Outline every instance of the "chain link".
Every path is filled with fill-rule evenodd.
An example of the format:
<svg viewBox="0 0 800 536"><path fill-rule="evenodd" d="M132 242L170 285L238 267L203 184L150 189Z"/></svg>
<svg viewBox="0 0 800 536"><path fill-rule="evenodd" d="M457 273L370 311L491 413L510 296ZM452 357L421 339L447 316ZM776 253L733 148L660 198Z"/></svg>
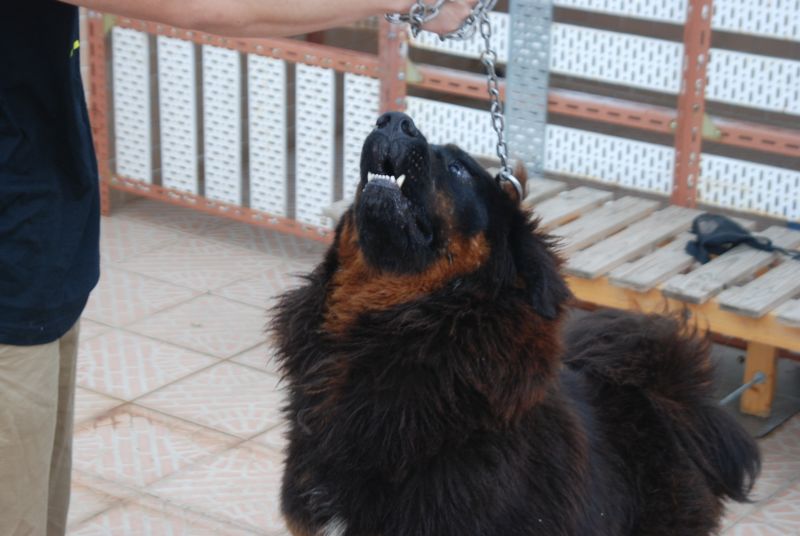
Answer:
<svg viewBox="0 0 800 536"><path fill-rule="evenodd" d="M501 99L499 78L496 71L498 56L491 43L493 31L489 14L496 4L497 0L478 0L478 2L458 29L440 37L441 40L464 40L472 38L478 28L485 44L480 59L487 73L487 88L490 98L490 109L492 126L498 138L496 152L501 164L500 179L511 182L522 200L524 194L520 183L513 174L508 155L508 146L505 140L505 123L504 108ZM423 0L418 0L407 14L386 14L387 21L396 24L409 23L414 38L418 35L423 25L438 16L442 7L448 0L438 0L433 4L428 4Z"/></svg>
<svg viewBox="0 0 800 536"><path fill-rule="evenodd" d="M416 2L411 8L408 14L403 14L395 13L386 15L386 19L390 22L396 24L406 23L410 24L413 36L417 37L422 30L422 26L426 23L434 19L439 13L444 4L452 0L436 0L433 4L429 4L424 0L416 0Z"/></svg>

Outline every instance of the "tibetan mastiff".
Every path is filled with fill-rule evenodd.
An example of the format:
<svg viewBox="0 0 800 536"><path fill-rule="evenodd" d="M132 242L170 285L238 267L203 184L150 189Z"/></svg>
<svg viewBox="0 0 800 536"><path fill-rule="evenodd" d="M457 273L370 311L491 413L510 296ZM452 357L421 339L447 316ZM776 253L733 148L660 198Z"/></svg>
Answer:
<svg viewBox="0 0 800 536"><path fill-rule="evenodd" d="M333 243L324 259L300 287L285 294L277 307L273 328L280 363L289 388L287 457L282 487L282 509L293 536L679 536L710 535L717 527L725 499L745 501L760 467L756 444L712 399L712 371L706 342L687 333L678 319L602 310L561 329L570 293L559 271L560 263L552 240L540 232L511 185L493 177L458 147L430 145L406 114L383 114L363 147L360 183L355 201L339 222Z"/></svg>

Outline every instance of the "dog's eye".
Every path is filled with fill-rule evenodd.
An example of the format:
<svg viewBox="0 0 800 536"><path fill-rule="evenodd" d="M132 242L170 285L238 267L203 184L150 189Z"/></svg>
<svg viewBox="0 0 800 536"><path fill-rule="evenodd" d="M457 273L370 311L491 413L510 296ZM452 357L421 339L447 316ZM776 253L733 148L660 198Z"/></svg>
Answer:
<svg viewBox="0 0 800 536"><path fill-rule="evenodd" d="M461 162L457 161L453 161L448 165L448 169L450 173L460 178L467 179L471 178L471 175Z"/></svg>

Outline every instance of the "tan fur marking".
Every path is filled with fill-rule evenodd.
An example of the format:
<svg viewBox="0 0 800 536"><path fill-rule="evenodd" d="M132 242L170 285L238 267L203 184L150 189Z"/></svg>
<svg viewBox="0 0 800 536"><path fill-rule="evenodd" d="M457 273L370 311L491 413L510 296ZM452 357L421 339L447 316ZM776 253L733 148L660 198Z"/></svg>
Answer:
<svg viewBox="0 0 800 536"><path fill-rule="evenodd" d="M309 528L292 519L285 517L286 525L290 533L294 536L315 536L315 532L314 532Z"/></svg>
<svg viewBox="0 0 800 536"><path fill-rule="evenodd" d="M358 239L352 219L348 219L342 231L339 246L340 267L333 279L331 292L329 296L325 325L325 331L341 334L353 325L359 315L365 312L384 310L429 294L441 288L454 278L473 272L485 263L489 255L489 246L483 234L468 238L456 237L447 244L445 252L423 274L399 275L379 272L368 265L358 245Z"/></svg>

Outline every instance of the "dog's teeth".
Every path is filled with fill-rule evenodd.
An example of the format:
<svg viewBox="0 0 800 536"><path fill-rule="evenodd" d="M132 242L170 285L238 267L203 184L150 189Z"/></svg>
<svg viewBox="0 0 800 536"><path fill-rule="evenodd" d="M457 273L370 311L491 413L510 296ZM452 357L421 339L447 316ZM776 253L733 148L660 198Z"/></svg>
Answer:
<svg viewBox="0 0 800 536"><path fill-rule="evenodd" d="M381 179L395 182L399 186L397 187L402 187L403 183L405 182L406 176L402 175L399 177L395 177L391 175L385 174L381 174L372 172L368 172L368 183L376 179Z"/></svg>

